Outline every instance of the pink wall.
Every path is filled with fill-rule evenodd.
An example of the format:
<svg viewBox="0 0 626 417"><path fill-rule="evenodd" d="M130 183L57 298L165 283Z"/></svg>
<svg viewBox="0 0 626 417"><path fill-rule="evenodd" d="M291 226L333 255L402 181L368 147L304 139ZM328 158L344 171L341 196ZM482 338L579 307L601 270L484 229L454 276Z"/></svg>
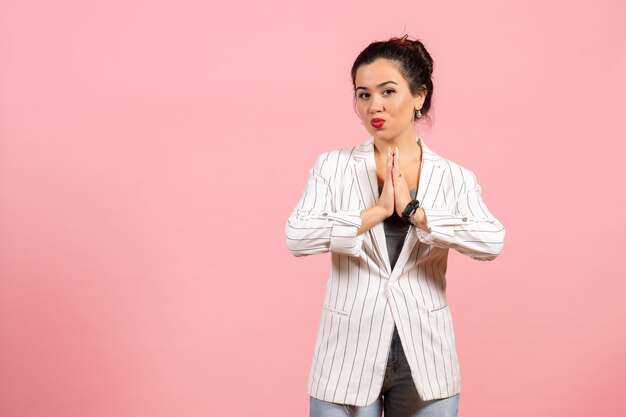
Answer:
<svg viewBox="0 0 626 417"><path fill-rule="evenodd" d="M491 211L507 226L507 241L500 259L483 264L451 251L447 278L463 378L460 416L497 417L623 415L626 361L625 269L620 248L626 228L624 218L626 56L623 1L568 1L380 2L220 2L220 8L203 1L1 1L0 9L0 416L118 417L143 416L307 416L306 381L329 264L329 255L291 258L284 243L284 223L305 185L307 173L319 152L363 142L368 136L352 109L349 69L358 52L370 42L406 33L423 40L435 59L434 124L419 132L431 149L474 170Z"/></svg>

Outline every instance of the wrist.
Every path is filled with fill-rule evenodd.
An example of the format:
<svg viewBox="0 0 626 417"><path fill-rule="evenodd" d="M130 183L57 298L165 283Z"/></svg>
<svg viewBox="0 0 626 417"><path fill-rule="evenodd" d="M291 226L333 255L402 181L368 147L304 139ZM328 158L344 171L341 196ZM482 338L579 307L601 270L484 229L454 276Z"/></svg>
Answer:
<svg viewBox="0 0 626 417"><path fill-rule="evenodd" d="M412 223L411 219L414 215L416 211L420 208L420 204L418 200L417 199L413 199L408 202L404 207L400 215L403 220L408 223Z"/></svg>
<svg viewBox="0 0 626 417"><path fill-rule="evenodd" d="M393 210L389 211L383 207L379 205L375 205L377 206L374 206L376 210L376 216L379 221L382 221L389 217L393 214Z"/></svg>
<svg viewBox="0 0 626 417"><path fill-rule="evenodd" d="M419 228L427 232L430 232L431 230L428 225L424 209L420 207L409 217L410 221L414 226Z"/></svg>

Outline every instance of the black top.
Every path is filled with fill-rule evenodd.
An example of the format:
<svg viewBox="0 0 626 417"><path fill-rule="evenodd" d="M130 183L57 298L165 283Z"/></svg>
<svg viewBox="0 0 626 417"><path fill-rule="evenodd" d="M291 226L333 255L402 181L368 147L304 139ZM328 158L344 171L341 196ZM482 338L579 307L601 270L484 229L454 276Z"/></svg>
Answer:
<svg viewBox="0 0 626 417"><path fill-rule="evenodd" d="M393 269L397 261L406 237L410 224L404 222L400 216L394 211L394 213L383 221L387 246L391 268ZM416 199L417 187L410 190L411 199ZM382 187L378 186L380 195Z"/></svg>

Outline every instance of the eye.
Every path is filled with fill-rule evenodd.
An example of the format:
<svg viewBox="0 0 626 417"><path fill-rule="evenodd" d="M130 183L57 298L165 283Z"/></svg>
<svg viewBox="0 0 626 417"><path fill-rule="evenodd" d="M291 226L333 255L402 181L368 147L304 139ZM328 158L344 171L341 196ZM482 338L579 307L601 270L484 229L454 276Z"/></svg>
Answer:
<svg viewBox="0 0 626 417"><path fill-rule="evenodd" d="M358 98L362 99L366 99L369 95L369 93L365 93L365 92L358 95ZM387 89L383 91L383 95L388 95L384 93L391 92L389 93L393 93L397 92L393 89Z"/></svg>

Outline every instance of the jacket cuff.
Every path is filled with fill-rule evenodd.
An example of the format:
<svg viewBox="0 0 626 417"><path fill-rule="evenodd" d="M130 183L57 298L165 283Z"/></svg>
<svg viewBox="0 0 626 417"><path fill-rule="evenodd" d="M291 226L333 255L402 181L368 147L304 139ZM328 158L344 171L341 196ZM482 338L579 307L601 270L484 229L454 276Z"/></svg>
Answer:
<svg viewBox="0 0 626 417"><path fill-rule="evenodd" d="M343 254L350 256L359 256L364 238L364 233L357 235L358 230L362 223L362 219L360 215L361 210L346 210L332 213L322 213L322 216L335 221L331 230L330 245L330 251Z"/></svg>
<svg viewBox="0 0 626 417"><path fill-rule="evenodd" d="M464 216L455 215L445 209L423 208L426 216L427 226L429 227L429 231L425 231L417 227L415 229L419 240L425 243L432 245L442 241L448 241L454 237L454 230L455 226L469 224L468 218Z"/></svg>

